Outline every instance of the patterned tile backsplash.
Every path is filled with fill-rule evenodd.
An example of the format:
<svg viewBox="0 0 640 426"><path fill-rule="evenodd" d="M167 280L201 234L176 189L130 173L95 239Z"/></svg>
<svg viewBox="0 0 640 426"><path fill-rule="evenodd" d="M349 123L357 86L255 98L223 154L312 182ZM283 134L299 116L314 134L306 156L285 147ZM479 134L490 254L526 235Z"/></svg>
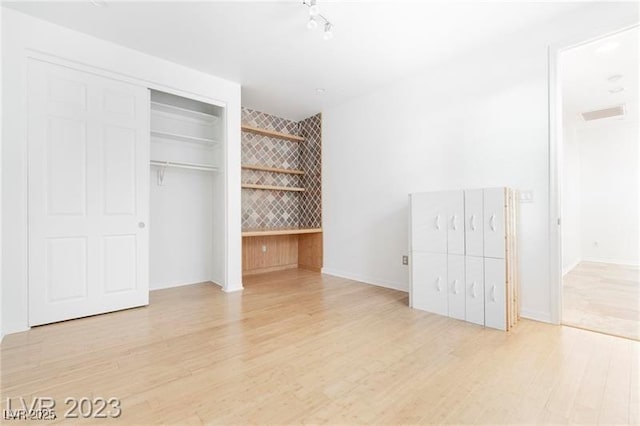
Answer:
<svg viewBox="0 0 640 426"><path fill-rule="evenodd" d="M300 135L307 139L303 142L296 142L242 131L242 164L246 164L288 169L296 169L304 171L305 175L299 175L242 169L242 183L294 187L304 187L306 192L298 192L246 189L242 189L242 229L296 227L321 227L321 115L317 114L300 122L296 122L242 107L242 123L257 127L289 134Z"/></svg>

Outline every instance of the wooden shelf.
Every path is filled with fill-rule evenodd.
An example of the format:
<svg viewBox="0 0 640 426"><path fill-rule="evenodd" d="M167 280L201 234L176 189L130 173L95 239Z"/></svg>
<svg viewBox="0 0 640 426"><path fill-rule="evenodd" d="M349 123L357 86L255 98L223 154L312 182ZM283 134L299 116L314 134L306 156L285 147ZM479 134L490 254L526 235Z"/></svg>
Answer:
<svg viewBox="0 0 640 426"><path fill-rule="evenodd" d="M283 191L304 192L306 188L292 187L286 187L266 185L250 184L242 184L242 188L266 190Z"/></svg>
<svg viewBox="0 0 640 426"><path fill-rule="evenodd" d="M305 140L305 138L295 135L288 134L270 130L264 129L259 128L247 125L242 125L241 128L244 131L271 137L279 138L297 142L301 142Z"/></svg>
<svg viewBox="0 0 640 426"><path fill-rule="evenodd" d="M246 169L253 170L270 172L279 173L285 173L290 174L303 175L305 172L300 170L284 169L255 165L242 164L242 169Z"/></svg>
<svg viewBox="0 0 640 426"><path fill-rule="evenodd" d="M290 235L307 234L322 233L322 228L275 228L273 229L260 229L242 230L242 237L264 236L281 235Z"/></svg>

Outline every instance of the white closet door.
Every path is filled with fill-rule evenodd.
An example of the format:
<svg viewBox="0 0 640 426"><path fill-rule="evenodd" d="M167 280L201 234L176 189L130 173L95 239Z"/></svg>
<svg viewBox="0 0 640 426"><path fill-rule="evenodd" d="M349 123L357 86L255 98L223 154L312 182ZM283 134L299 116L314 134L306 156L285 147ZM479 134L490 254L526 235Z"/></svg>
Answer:
<svg viewBox="0 0 640 426"><path fill-rule="evenodd" d="M148 232L149 162L149 95L147 89L40 61L30 59L28 79L29 231L29 324L35 325L53 322L148 304Z"/></svg>
<svg viewBox="0 0 640 426"><path fill-rule="evenodd" d="M483 231L484 227L483 220L483 189L476 190L464 190L465 198L465 235L466 255L480 257L484 256L484 235Z"/></svg>
<svg viewBox="0 0 640 426"><path fill-rule="evenodd" d="M456 255L448 255L447 273L448 285L448 315L453 318L464 320L465 318L465 265L464 256Z"/></svg>
<svg viewBox="0 0 640 426"><path fill-rule="evenodd" d="M485 282L485 326L502 330L506 330L506 282L505 259L484 258Z"/></svg>
<svg viewBox="0 0 640 426"><path fill-rule="evenodd" d="M447 204L447 252L450 254L464 255L465 251L464 207L464 191L460 190L461 191L452 191L446 192Z"/></svg>
<svg viewBox="0 0 640 426"><path fill-rule="evenodd" d="M484 300L485 296L484 283L484 260L480 257L473 257L465 256L466 302L466 320L483 326L485 322L485 304Z"/></svg>
<svg viewBox="0 0 640 426"><path fill-rule="evenodd" d="M417 193L411 194L411 248L413 252L447 253L447 204L448 200L446 192L431 192L429 193Z"/></svg>
<svg viewBox="0 0 640 426"><path fill-rule="evenodd" d="M447 315L448 311L447 300L447 254L425 253L413 253L412 258L412 276L411 303L412 307L418 309L442 315Z"/></svg>
<svg viewBox="0 0 640 426"><path fill-rule="evenodd" d="M505 238L505 188L484 189L484 256L488 257L504 259L506 243Z"/></svg>

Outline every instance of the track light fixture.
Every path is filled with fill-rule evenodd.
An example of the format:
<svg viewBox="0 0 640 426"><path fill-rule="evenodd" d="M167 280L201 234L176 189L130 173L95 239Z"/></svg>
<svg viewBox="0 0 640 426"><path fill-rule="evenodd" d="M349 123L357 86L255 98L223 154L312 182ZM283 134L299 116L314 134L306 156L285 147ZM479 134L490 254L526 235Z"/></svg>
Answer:
<svg viewBox="0 0 640 426"><path fill-rule="evenodd" d="M333 25L320 13L320 9L317 3L317 0L303 0L302 4L309 8L309 20L307 23L307 28L310 30L315 30L319 25L319 21L324 21L324 32L323 36L324 40L329 40L334 36L332 31Z"/></svg>

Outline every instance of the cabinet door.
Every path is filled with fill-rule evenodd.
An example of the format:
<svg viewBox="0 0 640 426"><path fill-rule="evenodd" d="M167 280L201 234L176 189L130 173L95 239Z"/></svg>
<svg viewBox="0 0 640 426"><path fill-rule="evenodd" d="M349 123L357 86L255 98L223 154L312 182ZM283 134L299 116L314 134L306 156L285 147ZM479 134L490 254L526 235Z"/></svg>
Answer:
<svg viewBox="0 0 640 426"><path fill-rule="evenodd" d="M484 256L488 257L504 259L506 246L505 237L505 188L484 189Z"/></svg>
<svg viewBox="0 0 640 426"><path fill-rule="evenodd" d="M448 291L448 313L450 317L462 320L465 320L465 269L464 256L456 255L448 255L447 262L448 262L447 269Z"/></svg>
<svg viewBox="0 0 640 426"><path fill-rule="evenodd" d="M431 192L429 193L419 193L411 194L411 251L417 252L446 253L447 247L447 235L446 214L447 200L445 192Z"/></svg>
<svg viewBox="0 0 640 426"><path fill-rule="evenodd" d="M447 252L450 254L464 255L465 251L464 207L464 191L449 191L444 194L447 200Z"/></svg>
<svg viewBox="0 0 640 426"><path fill-rule="evenodd" d="M442 315L447 315L448 310L447 301L447 258L446 254L427 253L413 253L411 261L412 269L411 296L411 306L414 308Z"/></svg>
<svg viewBox="0 0 640 426"><path fill-rule="evenodd" d="M466 300L466 320L480 325L485 325L484 278L484 260L480 257L473 257L465 256Z"/></svg>
<svg viewBox="0 0 640 426"><path fill-rule="evenodd" d="M502 330L506 330L506 284L505 259L484 258L485 280L485 326Z"/></svg>
<svg viewBox="0 0 640 426"><path fill-rule="evenodd" d="M468 256L484 257L484 235L483 231L484 227L483 218L483 189L477 190L468 190L464 191L465 197L465 243L466 249L465 254Z"/></svg>

